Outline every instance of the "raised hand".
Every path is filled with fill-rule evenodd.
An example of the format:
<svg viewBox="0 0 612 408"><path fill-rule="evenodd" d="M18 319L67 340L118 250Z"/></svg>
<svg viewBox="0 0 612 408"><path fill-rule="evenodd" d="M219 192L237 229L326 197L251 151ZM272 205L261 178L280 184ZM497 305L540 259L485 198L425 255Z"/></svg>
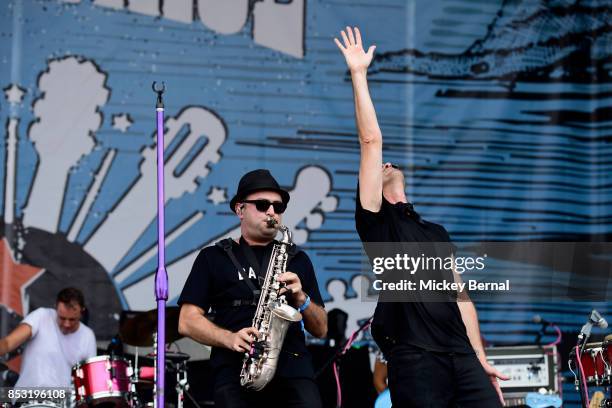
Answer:
<svg viewBox="0 0 612 408"><path fill-rule="evenodd" d="M343 39L342 44L336 37L334 40L336 44L343 54L346 60L347 65L351 73L367 72L368 67L372 60L376 46L374 45L370 46L366 52L363 47L361 33L357 27L352 28L347 25L346 30L341 30L341 35Z"/></svg>

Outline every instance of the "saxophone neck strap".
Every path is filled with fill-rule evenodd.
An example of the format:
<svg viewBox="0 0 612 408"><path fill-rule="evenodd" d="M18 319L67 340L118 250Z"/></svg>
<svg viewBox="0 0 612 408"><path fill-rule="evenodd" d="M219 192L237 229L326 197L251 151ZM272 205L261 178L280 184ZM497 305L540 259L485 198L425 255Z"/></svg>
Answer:
<svg viewBox="0 0 612 408"><path fill-rule="evenodd" d="M251 247L241 235L239 242L240 247L246 259L250 266L255 272L255 273L258 278L259 285L262 286L264 281L267 270L267 266L270 259L271 251L265 251L263 256L261 262L262 263L258 262L256 255Z"/></svg>
<svg viewBox="0 0 612 408"><path fill-rule="evenodd" d="M231 238L227 238L216 243L216 247L217 246L221 248L225 251L237 270L241 277L243 282L245 282L253 294L253 300L258 299L261 293L260 289L256 288L242 266L237 259L233 251L233 241Z"/></svg>

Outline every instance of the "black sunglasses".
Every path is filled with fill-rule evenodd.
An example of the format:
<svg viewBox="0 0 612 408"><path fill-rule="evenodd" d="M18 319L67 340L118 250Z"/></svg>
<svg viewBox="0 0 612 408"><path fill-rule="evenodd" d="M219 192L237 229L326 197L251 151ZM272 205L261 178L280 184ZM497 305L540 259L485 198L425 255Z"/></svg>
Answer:
<svg viewBox="0 0 612 408"><path fill-rule="evenodd" d="M395 164L391 164L391 167L398 170L401 170L401 167L400 166Z"/></svg>
<svg viewBox="0 0 612 408"><path fill-rule="evenodd" d="M283 214L287 207L287 204L283 202L272 202L266 199L258 199L254 200L245 200L241 202L255 204L256 209L261 212L266 212L269 208L272 204L275 214Z"/></svg>

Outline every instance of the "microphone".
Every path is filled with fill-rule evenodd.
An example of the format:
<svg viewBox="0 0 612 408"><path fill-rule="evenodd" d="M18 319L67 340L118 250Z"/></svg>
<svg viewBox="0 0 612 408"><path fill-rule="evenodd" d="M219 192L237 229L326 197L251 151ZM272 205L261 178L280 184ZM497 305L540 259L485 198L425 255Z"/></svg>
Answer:
<svg viewBox="0 0 612 408"><path fill-rule="evenodd" d="M116 367L115 369L114 361L116 356L123 356L123 344L118 334L112 338L107 347L107 352L110 357L110 362L109 360L110 367L109 371L111 380L117 378Z"/></svg>
<svg viewBox="0 0 612 408"><path fill-rule="evenodd" d="M604 329L608 327L608 324L605 318L600 315L601 314L594 309L593 309L589 318L593 325L601 328Z"/></svg>
<svg viewBox="0 0 612 408"><path fill-rule="evenodd" d="M541 324L541 328L540 329L536 335L535 342L537 345L541 345L541 341L546 332L546 330L548 326L555 327L555 323L548 321L540 316L541 315L537 314L532 317L532 321L537 324Z"/></svg>
<svg viewBox="0 0 612 408"><path fill-rule="evenodd" d="M111 355L111 357L118 355L119 356L123 356L124 353L123 348L123 343L119 335L115 335L110 341L108 345L105 353Z"/></svg>
<svg viewBox="0 0 612 408"><path fill-rule="evenodd" d="M548 321L540 316L541 315L537 314L533 316L532 321L535 323L545 325L553 325L553 323Z"/></svg>
<svg viewBox="0 0 612 408"><path fill-rule="evenodd" d="M584 350L585 346L591 334L591 330L593 326L599 327L604 329L608 327L607 321L602 317L600 313L593 309L590 315L588 320L582 328L580 333L578 337L578 346L580 346L580 355Z"/></svg>

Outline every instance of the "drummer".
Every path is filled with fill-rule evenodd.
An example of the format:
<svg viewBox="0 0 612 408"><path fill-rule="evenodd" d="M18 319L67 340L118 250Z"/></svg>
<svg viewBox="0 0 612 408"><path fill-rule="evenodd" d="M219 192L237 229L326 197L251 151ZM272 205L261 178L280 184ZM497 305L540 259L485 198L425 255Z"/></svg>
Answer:
<svg viewBox="0 0 612 408"><path fill-rule="evenodd" d="M78 362L96 355L96 343L95 336L92 330L80 321L85 309L84 297L81 291L75 288L64 288L57 295L55 309L49 308L39 308L27 315L19 325L10 333L0 340L0 355L10 352L29 340L23 355L20 376L15 387L71 387L71 368Z"/></svg>

